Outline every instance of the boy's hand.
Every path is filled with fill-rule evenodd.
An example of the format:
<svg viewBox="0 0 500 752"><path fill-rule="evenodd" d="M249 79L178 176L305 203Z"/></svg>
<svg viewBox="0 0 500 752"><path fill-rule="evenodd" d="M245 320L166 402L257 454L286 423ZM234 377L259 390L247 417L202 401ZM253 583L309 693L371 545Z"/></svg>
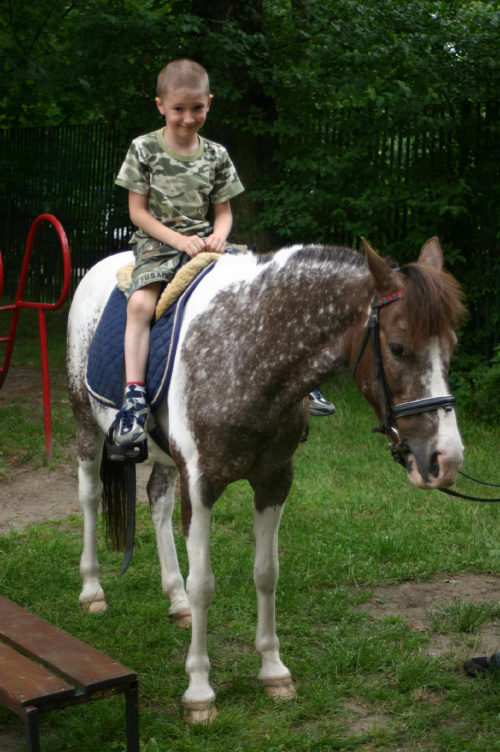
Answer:
<svg viewBox="0 0 500 752"><path fill-rule="evenodd" d="M226 250L227 244L226 240L214 234L212 234L206 238L205 250L211 252L218 253L222 253Z"/></svg>
<svg viewBox="0 0 500 752"><path fill-rule="evenodd" d="M176 245L179 250L184 252L193 259L197 254L207 249L206 248L205 241L197 236L184 236L179 234L179 240Z"/></svg>

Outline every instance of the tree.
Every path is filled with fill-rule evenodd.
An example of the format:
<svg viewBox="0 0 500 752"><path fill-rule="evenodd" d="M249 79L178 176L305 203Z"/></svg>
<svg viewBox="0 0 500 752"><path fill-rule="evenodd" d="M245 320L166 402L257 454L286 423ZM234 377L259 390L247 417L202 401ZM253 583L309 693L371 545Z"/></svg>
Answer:
<svg viewBox="0 0 500 752"><path fill-rule="evenodd" d="M279 242L313 241L355 243L363 233L403 262L427 236L439 233L450 264L471 283L467 268L479 248L489 250L484 264L488 274L496 275L498 239L500 49L498 42L500 11L496 3L473 0L337 0L249 0L245 3L232 0L43 0L32 6L25 0L0 0L4 12L0 18L1 126L93 122L113 122L124 128L127 138L160 125L153 99L157 72L167 60L184 55L203 61L210 73L215 96L206 134L227 144L248 189L235 206L240 236L262 251ZM485 281L478 274L475 290L481 291Z"/></svg>

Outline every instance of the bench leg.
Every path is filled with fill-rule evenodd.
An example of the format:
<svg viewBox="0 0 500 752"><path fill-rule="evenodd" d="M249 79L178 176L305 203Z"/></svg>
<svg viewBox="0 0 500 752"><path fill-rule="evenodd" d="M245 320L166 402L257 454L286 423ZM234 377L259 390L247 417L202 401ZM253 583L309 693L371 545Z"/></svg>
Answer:
<svg viewBox="0 0 500 752"><path fill-rule="evenodd" d="M25 723L27 751L29 752L40 752L38 718L38 712L36 707L28 707L26 710L26 719Z"/></svg>
<svg viewBox="0 0 500 752"><path fill-rule="evenodd" d="M136 686L125 693L126 711L126 720L127 752L140 752L139 745L139 724L138 701L138 687Z"/></svg>

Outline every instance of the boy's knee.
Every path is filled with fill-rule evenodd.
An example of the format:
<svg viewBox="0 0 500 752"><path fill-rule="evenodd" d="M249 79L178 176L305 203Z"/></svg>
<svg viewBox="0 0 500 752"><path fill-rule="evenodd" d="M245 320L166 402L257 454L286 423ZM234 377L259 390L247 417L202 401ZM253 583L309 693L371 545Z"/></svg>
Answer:
<svg viewBox="0 0 500 752"><path fill-rule="evenodd" d="M143 290L138 290L129 297L127 308L127 317L132 318L136 320L149 322L152 318L154 313L156 302L156 296L145 294Z"/></svg>

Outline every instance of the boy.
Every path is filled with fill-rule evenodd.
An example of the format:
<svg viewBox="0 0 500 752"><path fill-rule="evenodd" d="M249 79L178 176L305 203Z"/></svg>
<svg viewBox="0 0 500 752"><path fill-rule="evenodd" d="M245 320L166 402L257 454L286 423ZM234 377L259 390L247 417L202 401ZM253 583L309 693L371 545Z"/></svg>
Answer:
<svg viewBox="0 0 500 752"><path fill-rule="evenodd" d="M150 411L145 392L145 378L149 347L150 324L161 287L170 281L179 267L202 251L221 253L233 251L226 241L232 226L230 200L244 190L233 165L224 147L199 136L198 132L205 122L213 96L210 92L208 75L202 66L190 59L180 59L167 64L159 73L155 102L165 121L164 128L133 140L115 183L129 190L129 211L131 220L138 228L130 240L136 261L127 295L128 299L125 338L125 362L126 380L125 403L117 416L114 439L117 444L138 444L146 438L146 424ZM336 410L317 390L310 395L310 409L312 415L328 415ZM214 211L214 223L212 228L206 218L210 201Z"/></svg>
<svg viewBox="0 0 500 752"><path fill-rule="evenodd" d="M198 135L206 119L212 99L207 72L200 64L188 59L180 59L167 64L158 74L156 104L165 121L164 128L133 140L115 183L129 190L129 211L132 222L138 227L129 243L137 259L128 291L127 320L125 335L125 362L126 382L125 403L117 416L114 441L119 444L136 444L146 439L145 427L150 410L145 396L145 378L149 347L150 324L162 286L170 281L178 268L202 251L221 253L228 251L227 239L232 225L231 199L244 190L225 148ZM206 218L210 201L214 211L213 228Z"/></svg>

